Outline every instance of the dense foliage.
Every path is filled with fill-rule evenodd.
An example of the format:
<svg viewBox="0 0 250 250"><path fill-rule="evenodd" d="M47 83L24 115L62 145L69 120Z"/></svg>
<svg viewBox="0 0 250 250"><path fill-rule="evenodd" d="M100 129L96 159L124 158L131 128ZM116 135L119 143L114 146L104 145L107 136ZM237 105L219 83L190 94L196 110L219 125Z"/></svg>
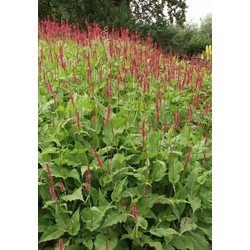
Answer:
<svg viewBox="0 0 250 250"><path fill-rule="evenodd" d="M155 42L162 45L167 52L172 51L183 53L190 55L196 54L201 52L205 45L212 44L212 36L211 38L212 26L211 17L205 18L201 27L186 23L186 14L188 7L185 0L124 0L109 0L73 1L64 0L60 1L50 0L39 0L38 15L40 19L45 19L48 15L51 19L55 19L59 22L68 17L69 23L73 24L78 23L80 28L86 29L85 20L89 23L97 22L103 30L107 25L111 31L112 28L118 30L122 27L126 27L132 32L138 32L145 40L149 32Z"/></svg>
<svg viewBox="0 0 250 250"><path fill-rule="evenodd" d="M76 26L71 27L66 23L58 24L48 20L39 22L39 166L38 170L39 186L39 248L45 250L60 249L74 250L94 249L98 250L153 249L182 249L201 250L211 249L211 63L203 60L192 59L179 61L172 53L166 54L152 41L150 36L145 40L140 39L138 34L130 35L127 29L123 29L119 32L102 30L96 24L92 26L87 24L87 32L80 32Z"/></svg>

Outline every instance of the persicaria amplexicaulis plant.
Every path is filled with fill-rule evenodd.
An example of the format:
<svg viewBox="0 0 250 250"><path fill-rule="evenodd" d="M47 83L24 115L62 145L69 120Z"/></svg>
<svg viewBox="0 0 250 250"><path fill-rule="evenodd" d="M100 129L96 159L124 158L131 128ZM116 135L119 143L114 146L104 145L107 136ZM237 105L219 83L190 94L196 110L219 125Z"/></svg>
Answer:
<svg viewBox="0 0 250 250"><path fill-rule="evenodd" d="M70 25L67 20L60 23L49 20L39 21L38 79L39 101L38 187L39 203L39 249L80 249L84 250L147 249L180 249L207 250L211 249L211 155L211 123L212 119L211 86L211 62L172 53L167 53L148 36L146 40L124 28L119 31L107 28L103 31L96 23L91 24L85 23L86 29L80 30L78 25Z"/></svg>

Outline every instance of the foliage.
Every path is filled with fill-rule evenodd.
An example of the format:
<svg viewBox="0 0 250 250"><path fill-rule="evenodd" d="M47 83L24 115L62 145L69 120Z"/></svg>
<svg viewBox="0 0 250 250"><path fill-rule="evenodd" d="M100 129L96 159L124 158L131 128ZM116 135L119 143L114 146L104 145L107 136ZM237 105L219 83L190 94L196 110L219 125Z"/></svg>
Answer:
<svg viewBox="0 0 250 250"><path fill-rule="evenodd" d="M150 36L144 41L136 34L129 34L127 29L116 31L101 30L97 24L91 25L86 23L87 32L79 30L77 25L70 27L67 22L57 23L47 20L39 22L39 129L38 183L39 207L39 248L44 250L57 249L61 250L86 249L183 249L204 250L211 249L211 63L197 59L180 60L171 53L167 54L154 44Z"/></svg>
<svg viewBox="0 0 250 250"><path fill-rule="evenodd" d="M75 1L61 0L63 1L47 0L39 0L38 15L40 19L44 19L48 16L52 19L56 20L60 23L63 19L68 18L70 24L74 24L78 23L79 27L86 30L85 22L92 23L96 22L103 29L107 26L110 31L113 27L116 31L123 27L128 28L131 33L139 32L140 36L146 39L149 32L155 42L162 45L166 52L172 51L186 54L190 56L194 54L201 53L204 48L207 44L212 44L212 22L211 15L203 19L201 27L193 24L186 23L185 17L185 13L188 7L185 0L165 0L161 1L149 0L143 1L139 0L101 0L83 1L79 0Z"/></svg>

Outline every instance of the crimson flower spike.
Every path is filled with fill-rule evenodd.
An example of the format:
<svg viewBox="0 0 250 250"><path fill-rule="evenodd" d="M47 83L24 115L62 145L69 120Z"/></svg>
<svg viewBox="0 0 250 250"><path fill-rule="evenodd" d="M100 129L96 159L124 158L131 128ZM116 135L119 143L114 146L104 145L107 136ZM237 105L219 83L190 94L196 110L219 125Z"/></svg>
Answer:
<svg viewBox="0 0 250 250"><path fill-rule="evenodd" d="M53 185L53 181L51 179L50 181L50 185L49 183L50 187L50 193L53 200L57 201L57 200L54 187Z"/></svg>
<svg viewBox="0 0 250 250"><path fill-rule="evenodd" d="M162 104L162 93L160 89L158 89L158 100L161 107Z"/></svg>
<svg viewBox="0 0 250 250"><path fill-rule="evenodd" d="M76 118L77 128L80 129L80 120L79 111L76 111Z"/></svg>
<svg viewBox="0 0 250 250"><path fill-rule="evenodd" d="M63 239L59 239L59 250L63 250Z"/></svg>
<svg viewBox="0 0 250 250"><path fill-rule="evenodd" d="M183 171L184 170L185 172L185 168L186 169L189 162L191 156L191 152L192 148L190 145L188 148L188 153L187 154L185 163Z"/></svg>
<svg viewBox="0 0 250 250"><path fill-rule="evenodd" d="M102 168L103 166L103 164L101 160L95 147L93 147L92 150L95 157L97 161L99 166Z"/></svg>
<svg viewBox="0 0 250 250"><path fill-rule="evenodd" d="M48 178L52 181L53 180L50 170L50 166L48 162L46 165L47 175L48 173Z"/></svg>
<svg viewBox="0 0 250 250"><path fill-rule="evenodd" d="M111 111L112 107L110 103L108 106L108 112L106 118L106 122L108 125L111 115Z"/></svg>
<svg viewBox="0 0 250 250"><path fill-rule="evenodd" d="M135 221L138 219L137 212L136 204L133 204L131 209L132 211L133 216Z"/></svg>
<svg viewBox="0 0 250 250"><path fill-rule="evenodd" d="M61 180L59 180L59 184L60 190L62 193L66 191L64 186Z"/></svg>

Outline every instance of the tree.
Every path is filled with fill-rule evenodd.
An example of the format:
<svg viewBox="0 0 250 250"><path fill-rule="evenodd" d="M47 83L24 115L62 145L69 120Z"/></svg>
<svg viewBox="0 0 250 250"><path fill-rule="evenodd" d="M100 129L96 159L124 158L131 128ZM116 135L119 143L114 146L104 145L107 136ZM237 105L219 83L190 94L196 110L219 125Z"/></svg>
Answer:
<svg viewBox="0 0 250 250"><path fill-rule="evenodd" d="M182 26L183 26L186 20L186 15L185 15L187 7L186 2L185 0L167 0L167 5L168 9L167 9L169 17L170 22L172 23L176 22L177 25Z"/></svg>
<svg viewBox="0 0 250 250"><path fill-rule="evenodd" d="M73 23L77 22L81 25L84 21L86 19L91 22L95 21L104 25L110 25L113 19L118 25L120 17L126 24L135 22L141 24L150 24L157 21L169 18L170 22L182 26L185 21L185 15L187 7L186 0L72 0L38 0L38 15L40 19L46 18L48 14L51 17L56 17L59 21L67 17ZM164 15L167 7L168 16Z"/></svg>

